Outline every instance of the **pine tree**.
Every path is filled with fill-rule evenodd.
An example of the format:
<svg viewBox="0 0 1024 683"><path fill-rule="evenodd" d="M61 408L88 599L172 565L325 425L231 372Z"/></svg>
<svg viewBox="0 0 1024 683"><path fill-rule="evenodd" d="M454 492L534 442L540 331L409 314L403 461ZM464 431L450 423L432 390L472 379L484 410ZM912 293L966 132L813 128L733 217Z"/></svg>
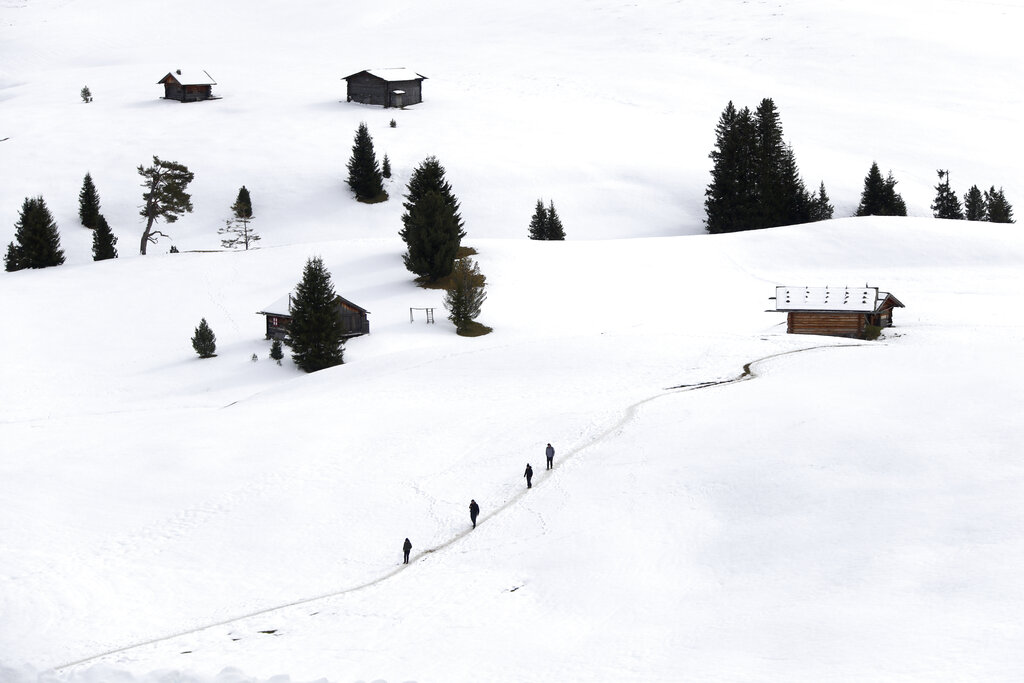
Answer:
<svg viewBox="0 0 1024 683"><path fill-rule="evenodd" d="M896 181L890 171L887 178L883 179L877 163L873 162L868 174L865 179L863 193L855 216L906 216L906 207L902 198L895 190Z"/></svg>
<svg viewBox="0 0 1024 683"><path fill-rule="evenodd" d="M157 243L159 237L170 237L152 228L160 218L169 223L176 222L182 213L191 213L193 209L190 196L185 190L195 176L185 165L172 161L164 161L154 156L152 166L145 168L140 165L137 172L145 179L142 185L146 190L143 195L144 204L139 214L146 219L146 226L140 244L140 253L146 256L148 243Z"/></svg>
<svg viewBox="0 0 1024 683"><path fill-rule="evenodd" d="M964 214L967 221L982 221L986 220L987 209L984 198L980 189L974 184L964 196Z"/></svg>
<svg viewBox="0 0 1024 683"><path fill-rule="evenodd" d="M202 358L209 358L215 356L216 346L216 338L212 330L205 319L203 317L199 325L195 330L195 334L192 338L192 345L197 354Z"/></svg>
<svg viewBox="0 0 1024 683"><path fill-rule="evenodd" d="M993 186L983 194L986 207L986 220L995 223L1015 223L1013 216L1012 207L1006 199L1002 187L997 191Z"/></svg>
<svg viewBox="0 0 1024 683"><path fill-rule="evenodd" d="M7 271L15 271L27 268L43 268L64 264L65 258L60 243L60 238L57 226L42 196L35 198L25 198L18 221L15 225L15 242L10 243L5 258L5 267Z"/></svg>
<svg viewBox="0 0 1024 683"><path fill-rule="evenodd" d="M754 160L756 131L748 107L738 111L730 101L721 115L716 128L716 147L709 155L713 162L712 179L705 191L706 229L711 234L730 232L749 228L754 224L757 205Z"/></svg>
<svg viewBox="0 0 1024 683"><path fill-rule="evenodd" d="M934 201L930 208L933 210L934 218L963 220L964 216L960 200L950 186L949 174L948 170L943 170L939 169L937 173L940 180L939 184L935 188L937 193Z"/></svg>
<svg viewBox="0 0 1024 683"><path fill-rule="evenodd" d="M302 280L298 285L291 303L292 321L289 328L289 344L292 349L292 357L297 366L307 372L313 372L343 363L343 328L336 301L337 296L334 290L330 273L326 269L320 256L307 260Z"/></svg>
<svg viewBox="0 0 1024 683"><path fill-rule="evenodd" d="M810 199L810 221L818 221L829 220L833 218L834 208L831 204L824 185L822 181L816 194L812 195Z"/></svg>
<svg viewBox="0 0 1024 683"><path fill-rule="evenodd" d="M402 217L403 227L399 234L407 246L407 252L403 257L406 267L424 281L430 283L446 276L452 272L456 255L465 234L459 210L459 204L445 178L445 170L435 157L428 157L413 172L408 185L404 204L405 212Z"/></svg>
<svg viewBox="0 0 1024 683"><path fill-rule="evenodd" d="M276 361L279 366L283 357L283 351L281 343L279 339L274 339L272 343L269 355L270 358Z"/></svg>
<svg viewBox="0 0 1024 683"><path fill-rule="evenodd" d="M256 244L261 238L254 230L248 218L233 218L225 220L225 227L218 229L218 234L228 236L221 240L222 247L226 249L233 249L241 245L244 250L248 250Z"/></svg>
<svg viewBox="0 0 1024 683"><path fill-rule="evenodd" d="M81 99L84 103L88 103L92 102L93 97L91 92L88 86L83 86L80 92Z"/></svg>
<svg viewBox="0 0 1024 683"><path fill-rule="evenodd" d="M390 162L387 153L383 157L381 169L382 177L388 179L392 177L392 171Z"/></svg>
<svg viewBox="0 0 1024 683"><path fill-rule="evenodd" d="M485 288L486 278L481 273L478 265L468 257L456 261L444 301L444 306L449 312L449 318L456 327L457 332L462 333L466 331L468 327L480 314L482 305L486 298Z"/></svg>
<svg viewBox="0 0 1024 683"><path fill-rule="evenodd" d="M90 229L96 229L97 218L100 214L100 200L90 173L87 172L83 180L83 185L79 195L79 214L82 225Z"/></svg>
<svg viewBox="0 0 1024 683"><path fill-rule="evenodd" d="M251 220L253 217L253 212L250 194L244 184L239 190L236 200L231 207L232 212L236 218Z"/></svg>
<svg viewBox="0 0 1024 683"><path fill-rule="evenodd" d="M117 239L113 234L104 216L100 214L97 219L95 228L93 233L92 252L94 261L98 261L118 258L116 247Z"/></svg>
<svg viewBox="0 0 1024 683"><path fill-rule="evenodd" d="M755 152L754 156L757 208L753 224L746 226L753 228L773 227L786 224L789 218L791 200L788 174L795 169L795 163L784 144L779 114L771 98L764 98L754 113L753 118L755 133ZM787 168L791 161L793 169Z"/></svg>
<svg viewBox="0 0 1024 683"><path fill-rule="evenodd" d="M547 212L547 216L545 234L546 232L545 240L560 241L565 240L565 232L561 221L554 206L553 201L549 200L549 204Z"/></svg>
<svg viewBox="0 0 1024 683"><path fill-rule="evenodd" d="M547 210L541 199L538 199L536 205L534 214L531 219L529 226L529 238L535 240L543 240L547 239L547 231L548 217Z"/></svg>
<svg viewBox="0 0 1024 683"><path fill-rule="evenodd" d="M372 139L365 123L360 123L356 133L351 156L347 166L348 170L348 177L347 182L351 189L355 192L357 200L370 203L383 201L387 199L387 195L383 188L382 175L375 154Z"/></svg>

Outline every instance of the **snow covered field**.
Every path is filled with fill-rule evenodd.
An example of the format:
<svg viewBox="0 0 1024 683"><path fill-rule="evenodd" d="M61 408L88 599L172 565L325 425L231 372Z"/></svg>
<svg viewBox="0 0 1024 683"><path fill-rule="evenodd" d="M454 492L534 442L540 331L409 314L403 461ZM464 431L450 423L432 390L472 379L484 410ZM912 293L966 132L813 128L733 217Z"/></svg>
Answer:
<svg viewBox="0 0 1024 683"><path fill-rule="evenodd" d="M6 245L24 197L42 194L57 218L69 263L57 269L0 274L0 304L8 315L0 368L0 681L18 683L317 681L858 681L1019 680L1024 674L1024 517L1022 460L1024 239L1017 227L929 219L936 168L949 168L960 195L972 184L1003 186L1011 203L1023 202L1016 34L1024 21L1023 3L739 2L559 3L397 2L369 11L344 2L179 4L46 0L0 5L0 234ZM715 120L727 100L751 106L773 96L808 185L824 180L840 217L852 213L871 160L893 171L913 218L857 219L723 236L704 236L700 221ZM415 288L401 262L399 197L412 168L430 153L445 164L490 290L481 320L496 331L478 339L457 338L441 310L442 293ZM310 375L268 360L259 310L293 287L308 257L322 255L340 293L371 311L372 334L349 342L344 366ZM783 316L766 313L775 285L863 285L887 288L906 304L878 343L785 334ZM183 254L167 255L168 241L138 258L138 166L156 155L190 165L196 211L169 228ZM375 66L406 66L426 75L423 104L401 112L344 104L344 75ZM389 203L356 204L342 181L354 132L363 119L396 170ZM90 170L119 243L120 260L91 263L89 233L77 224L77 192ZM242 183L251 190L262 250L208 253ZM184 105L159 100L158 77L191 64L213 73L221 101ZM555 200L570 239L564 243L529 242L525 230L537 197ZM188 341L202 316L217 334L218 357L199 361ZM437 306L439 324L409 323L409 307ZM482 505L481 526L470 531L469 499ZM545 443L557 448L555 471L543 471ZM401 565L401 541L413 541L413 563ZM528 493L521 473L529 461L537 473ZM77 92L87 83L96 101L82 105Z"/></svg>

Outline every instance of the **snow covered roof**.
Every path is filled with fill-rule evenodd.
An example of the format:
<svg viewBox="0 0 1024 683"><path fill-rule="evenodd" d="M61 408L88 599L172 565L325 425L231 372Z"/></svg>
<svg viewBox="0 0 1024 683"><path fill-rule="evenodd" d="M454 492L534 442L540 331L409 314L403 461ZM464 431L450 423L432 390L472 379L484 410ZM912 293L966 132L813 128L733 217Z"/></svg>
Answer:
<svg viewBox="0 0 1024 683"><path fill-rule="evenodd" d="M258 314L273 315L290 316L291 293L290 292L272 303L272 304L257 312Z"/></svg>
<svg viewBox="0 0 1024 683"><path fill-rule="evenodd" d="M775 295L776 311L828 311L875 312L890 295L884 292L880 293L877 287L800 287L778 286Z"/></svg>
<svg viewBox="0 0 1024 683"><path fill-rule="evenodd" d="M384 68L380 69L369 69L344 77L343 80L365 73L388 82L408 81L417 80L425 80L425 77L410 69L404 68Z"/></svg>
<svg viewBox="0 0 1024 683"><path fill-rule="evenodd" d="M163 84L170 79L183 86L188 85L216 85L215 81L205 70L199 69L189 69L185 70L177 69L170 72L156 83Z"/></svg>

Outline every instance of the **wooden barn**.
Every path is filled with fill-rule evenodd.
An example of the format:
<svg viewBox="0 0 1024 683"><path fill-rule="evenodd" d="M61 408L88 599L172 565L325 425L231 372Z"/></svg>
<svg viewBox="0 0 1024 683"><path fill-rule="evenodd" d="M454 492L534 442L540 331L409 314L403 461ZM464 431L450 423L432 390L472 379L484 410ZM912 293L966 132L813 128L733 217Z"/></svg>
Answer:
<svg viewBox="0 0 1024 683"><path fill-rule="evenodd" d="M340 296L336 296L335 301L336 310L342 324L343 333L346 338L369 334L370 330L368 318L369 311ZM284 340L287 335L292 318L291 312L292 294L290 293L265 309L256 313L266 316L266 339Z"/></svg>
<svg viewBox="0 0 1024 683"><path fill-rule="evenodd" d="M860 339L873 338L881 328L893 326L892 312L895 307L905 307L898 299L888 292L882 292L876 287L867 286L858 288L804 287L778 286L776 290L775 305L769 312L783 312L787 314L787 333L798 334L812 334L856 338Z"/></svg>
<svg viewBox="0 0 1024 683"><path fill-rule="evenodd" d="M347 82L347 101L382 106L399 108L422 102L422 81L427 78L404 67L366 70L344 77Z"/></svg>
<svg viewBox="0 0 1024 683"><path fill-rule="evenodd" d="M194 70L183 73L181 69L170 72L156 83L164 85L164 98L184 102L188 102L217 99L212 92L212 86L217 84L205 70Z"/></svg>

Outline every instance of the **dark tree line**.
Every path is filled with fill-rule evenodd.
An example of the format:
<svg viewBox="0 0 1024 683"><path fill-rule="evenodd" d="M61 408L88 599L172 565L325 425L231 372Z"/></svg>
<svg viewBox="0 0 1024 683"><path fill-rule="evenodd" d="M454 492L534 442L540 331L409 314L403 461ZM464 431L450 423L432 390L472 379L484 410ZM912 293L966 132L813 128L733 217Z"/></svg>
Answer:
<svg viewBox="0 0 1024 683"><path fill-rule="evenodd" d="M823 182L815 193L808 192L800 176L792 148L785 143L779 114L772 99L764 98L754 113L748 107L738 110L730 100L721 116L716 128L716 147L709 155L713 162L712 179L705 192L706 228L709 233L722 233L803 223L831 218L833 211Z"/></svg>
<svg viewBox="0 0 1024 683"><path fill-rule="evenodd" d="M1012 207L1006 198L1003 189L996 190L994 186L983 193L975 184L964 194L963 206L950 185L949 171L940 169L937 173L939 178L939 183L936 187L936 197L931 207L934 217L947 219L975 221L984 221L998 223L1014 223Z"/></svg>

